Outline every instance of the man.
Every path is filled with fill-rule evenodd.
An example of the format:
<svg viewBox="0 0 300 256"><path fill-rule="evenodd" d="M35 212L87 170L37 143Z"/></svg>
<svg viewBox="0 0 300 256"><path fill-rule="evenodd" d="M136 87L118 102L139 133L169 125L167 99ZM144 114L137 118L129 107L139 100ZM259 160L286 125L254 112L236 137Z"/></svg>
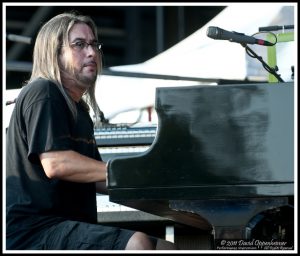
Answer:
<svg viewBox="0 0 300 256"><path fill-rule="evenodd" d="M95 24L89 17L68 13L54 17L41 28L36 39L33 56L33 68L31 77L28 83L22 90L16 102L7 133L6 224L6 243L7 249L54 249L59 250L64 249L73 250L86 249L119 250L151 250L162 244L162 240L150 237L143 233L97 225L96 192L105 192L106 164L101 160L93 134L94 128L89 113L89 104L98 118L101 112L95 100L95 84L97 76L101 69L101 57Z"/></svg>

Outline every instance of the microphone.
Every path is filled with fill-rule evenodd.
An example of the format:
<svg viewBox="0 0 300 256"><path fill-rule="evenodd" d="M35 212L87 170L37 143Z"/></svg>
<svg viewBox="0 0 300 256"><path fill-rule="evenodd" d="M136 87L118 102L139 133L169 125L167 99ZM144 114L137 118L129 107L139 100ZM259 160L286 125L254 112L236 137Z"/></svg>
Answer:
<svg viewBox="0 0 300 256"><path fill-rule="evenodd" d="M235 31L230 32L220 28L211 26L207 28L207 36L213 39L222 40L229 40L230 42L234 42L244 44L255 44L267 46L273 46L274 44L267 41L261 39L257 39L251 36L248 36L242 33L234 32Z"/></svg>

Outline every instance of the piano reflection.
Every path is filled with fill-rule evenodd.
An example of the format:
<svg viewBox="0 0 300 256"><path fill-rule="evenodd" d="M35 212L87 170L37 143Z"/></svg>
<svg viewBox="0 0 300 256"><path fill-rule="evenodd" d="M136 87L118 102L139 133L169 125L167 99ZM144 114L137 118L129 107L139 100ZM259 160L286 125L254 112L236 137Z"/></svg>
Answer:
<svg viewBox="0 0 300 256"><path fill-rule="evenodd" d="M256 235L255 228L270 219L286 233L269 230L266 239L276 236L287 236L287 228L293 235L293 206L294 184L294 83L280 83L274 84L258 83L250 84L157 88L155 107L159 120L155 138L149 149L142 153L134 156L115 158L108 162L107 183L110 201L121 204L211 232L215 241L219 239L250 239Z"/></svg>

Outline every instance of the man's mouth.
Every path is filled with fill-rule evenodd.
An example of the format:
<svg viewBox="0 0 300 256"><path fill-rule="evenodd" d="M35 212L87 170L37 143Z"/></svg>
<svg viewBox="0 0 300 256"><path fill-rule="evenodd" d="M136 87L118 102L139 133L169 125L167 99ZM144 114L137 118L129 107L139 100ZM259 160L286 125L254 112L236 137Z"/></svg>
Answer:
<svg viewBox="0 0 300 256"><path fill-rule="evenodd" d="M89 62L83 65L85 67L89 67L96 68L97 66L96 62Z"/></svg>

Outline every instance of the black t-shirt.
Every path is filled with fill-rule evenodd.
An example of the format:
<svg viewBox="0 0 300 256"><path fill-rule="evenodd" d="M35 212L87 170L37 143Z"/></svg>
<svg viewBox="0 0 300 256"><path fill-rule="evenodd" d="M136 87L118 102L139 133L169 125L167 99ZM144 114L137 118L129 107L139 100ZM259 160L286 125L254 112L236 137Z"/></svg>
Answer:
<svg viewBox="0 0 300 256"><path fill-rule="evenodd" d="M55 84L44 79L38 79L24 87L20 93L13 111L7 133L6 164L6 230L7 240L11 239L16 240L21 237L44 229L55 223L68 219L96 223L97 219L95 183L79 183L47 178L40 162L38 155L46 151L73 150L94 159L101 160L94 136L93 124L89 114L80 103L76 103L78 114L75 122L63 96Z"/></svg>

